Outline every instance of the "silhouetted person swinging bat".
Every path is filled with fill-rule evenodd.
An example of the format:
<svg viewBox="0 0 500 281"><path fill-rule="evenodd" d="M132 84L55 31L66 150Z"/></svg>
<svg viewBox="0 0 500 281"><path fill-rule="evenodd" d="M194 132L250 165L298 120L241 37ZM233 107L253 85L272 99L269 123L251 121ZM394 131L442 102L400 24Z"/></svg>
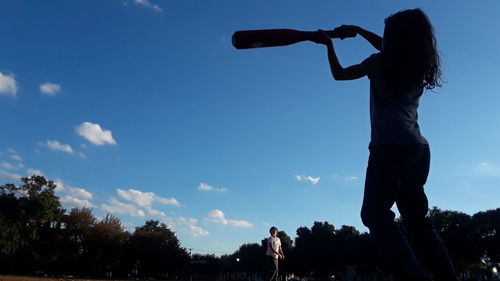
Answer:
<svg viewBox="0 0 500 281"><path fill-rule="evenodd" d="M371 236L380 254L391 267L398 280L431 280L424 267L432 271L432 278L437 281L457 281L456 274L444 244L426 216L428 212L428 203L424 188L430 168L430 151L428 141L422 136L419 128L417 111L420 98L424 90L440 86L440 63L432 26L427 16L419 9L401 11L386 18L383 38L356 26L346 25L337 28L343 32L360 35L372 44L379 52L370 56L361 63L344 68L339 63L330 37L319 29L320 37L311 39L317 43L326 45L331 72L335 80L352 80L368 76L370 83L370 102L371 140L369 146L370 154L367 168L363 203L361 213L362 222L369 228ZM406 230L410 237L405 236L395 221L395 215L390 209L396 203ZM417 257L415 249L408 243L410 238L421 255Z"/></svg>
<svg viewBox="0 0 500 281"><path fill-rule="evenodd" d="M369 146L369 155L361 217L384 261L391 266L397 280L411 281L416 280L457 281L455 270L443 243L426 216L428 212L428 203L424 188L430 168L430 151L428 142L422 135L419 128L417 111L420 98L425 89L432 89L440 85L440 62L436 47L436 41L431 23L423 11L418 9L400 11L386 18L383 38L358 26L344 25L334 29L334 34L323 31L309 32L294 35L297 42L309 40L326 46L331 73L335 80L353 80L368 76L370 83L370 105L371 139ZM344 68L340 64L335 52L331 37L355 37L358 33L379 51L358 64ZM409 238L405 236L395 221L395 214L390 210L396 202ZM278 41L268 40L264 45L244 43L251 47L262 47L291 42L282 34ZM408 243L410 237L415 249ZM431 277L424 268L429 269L432 273Z"/></svg>

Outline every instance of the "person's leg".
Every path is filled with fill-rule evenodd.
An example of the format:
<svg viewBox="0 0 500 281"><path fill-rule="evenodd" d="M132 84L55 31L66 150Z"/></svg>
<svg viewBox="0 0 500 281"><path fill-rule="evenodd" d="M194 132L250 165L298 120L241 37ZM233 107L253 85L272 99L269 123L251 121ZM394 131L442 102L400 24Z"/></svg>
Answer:
<svg viewBox="0 0 500 281"><path fill-rule="evenodd" d="M427 280L428 278L406 238L399 227L394 220L396 215L390 210L395 202L400 188L399 174L401 174L399 152L393 147L378 147L370 149L370 155L365 182L365 186L361 217L364 225L368 227L370 231L370 235L380 255L383 259L392 269L396 276L406 280Z"/></svg>
<svg viewBox="0 0 500 281"><path fill-rule="evenodd" d="M279 279L279 259L274 259L273 262L274 260L275 272L275 280L278 281Z"/></svg>
<svg viewBox="0 0 500 281"><path fill-rule="evenodd" d="M457 277L452 262L444 245L441 239L426 216L428 212L428 201L423 187L426 182L429 171L430 161L430 153L428 145L421 145L419 149L415 149L414 161L410 162L402 184L401 192L398 194L397 203L398 208L403 220L404 225L417 251L419 251L422 260L433 274L436 281L456 281Z"/></svg>
<svg viewBox="0 0 500 281"><path fill-rule="evenodd" d="M266 276L264 281L272 281L277 279L278 269L278 260L273 258L272 256L266 256L267 262L266 261L267 267L267 271L265 276Z"/></svg>

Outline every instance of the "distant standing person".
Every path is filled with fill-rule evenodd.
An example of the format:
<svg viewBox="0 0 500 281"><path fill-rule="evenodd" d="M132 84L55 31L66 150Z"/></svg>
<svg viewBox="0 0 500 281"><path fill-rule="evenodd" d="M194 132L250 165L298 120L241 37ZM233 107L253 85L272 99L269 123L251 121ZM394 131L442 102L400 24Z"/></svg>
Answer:
<svg viewBox="0 0 500 281"><path fill-rule="evenodd" d="M358 64L343 68L338 61L331 38L322 29L308 39L327 46L327 53L331 72L335 80L352 80L368 76L370 83L370 105L371 139L369 146L370 153L366 175L363 204L361 212L362 222L369 228L371 237L386 263L391 265L397 281L431 280L424 268L424 264L433 274L434 281L457 281L457 276L444 244L426 216L428 212L428 202L424 189L430 166L430 151L428 141L422 136L418 122L417 110L420 98L425 90L440 86L440 63L433 28L427 16L421 9L413 9L398 12L386 18L383 37L353 25L342 25L335 30L343 34L342 38L360 35L379 51ZM405 236L395 221L395 214L390 209L396 203L402 218L408 237ZM415 249L407 242L409 237L414 243Z"/></svg>
<svg viewBox="0 0 500 281"><path fill-rule="evenodd" d="M278 231L277 227L272 226L269 231L271 235L267 240L267 250L266 254L268 261L268 274L265 281L278 280L279 272L279 259L285 259L282 249L280 239L277 237Z"/></svg>

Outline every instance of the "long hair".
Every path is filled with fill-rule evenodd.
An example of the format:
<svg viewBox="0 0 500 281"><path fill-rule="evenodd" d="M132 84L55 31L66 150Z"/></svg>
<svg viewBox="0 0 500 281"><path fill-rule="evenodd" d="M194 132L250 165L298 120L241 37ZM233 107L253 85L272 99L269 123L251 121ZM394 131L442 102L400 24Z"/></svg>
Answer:
<svg viewBox="0 0 500 281"><path fill-rule="evenodd" d="M426 14L421 9L414 9L410 10L404 10L390 16L385 19L385 25L383 41L383 49L382 54L387 77L395 87L396 93L400 93L405 90L410 88L419 87L430 89L441 86L441 79L440 60L436 45L436 41L433 28Z"/></svg>

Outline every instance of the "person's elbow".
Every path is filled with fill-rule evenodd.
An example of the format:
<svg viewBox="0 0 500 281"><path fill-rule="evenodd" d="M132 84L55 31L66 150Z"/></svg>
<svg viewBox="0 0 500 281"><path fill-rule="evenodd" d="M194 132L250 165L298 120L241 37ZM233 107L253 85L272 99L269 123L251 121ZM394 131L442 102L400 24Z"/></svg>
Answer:
<svg viewBox="0 0 500 281"><path fill-rule="evenodd" d="M346 68L336 68L332 69L332 73L333 79L337 80L338 81L342 81L358 79L365 76L366 74L366 70L363 65L359 64L358 65L354 65Z"/></svg>
<svg viewBox="0 0 500 281"><path fill-rule="evenodd" d="M332 72L332 76L334 80L339 81L351 80L347 78L348 77L345 72L341 71L334 71L336 72Z"/></svg>

